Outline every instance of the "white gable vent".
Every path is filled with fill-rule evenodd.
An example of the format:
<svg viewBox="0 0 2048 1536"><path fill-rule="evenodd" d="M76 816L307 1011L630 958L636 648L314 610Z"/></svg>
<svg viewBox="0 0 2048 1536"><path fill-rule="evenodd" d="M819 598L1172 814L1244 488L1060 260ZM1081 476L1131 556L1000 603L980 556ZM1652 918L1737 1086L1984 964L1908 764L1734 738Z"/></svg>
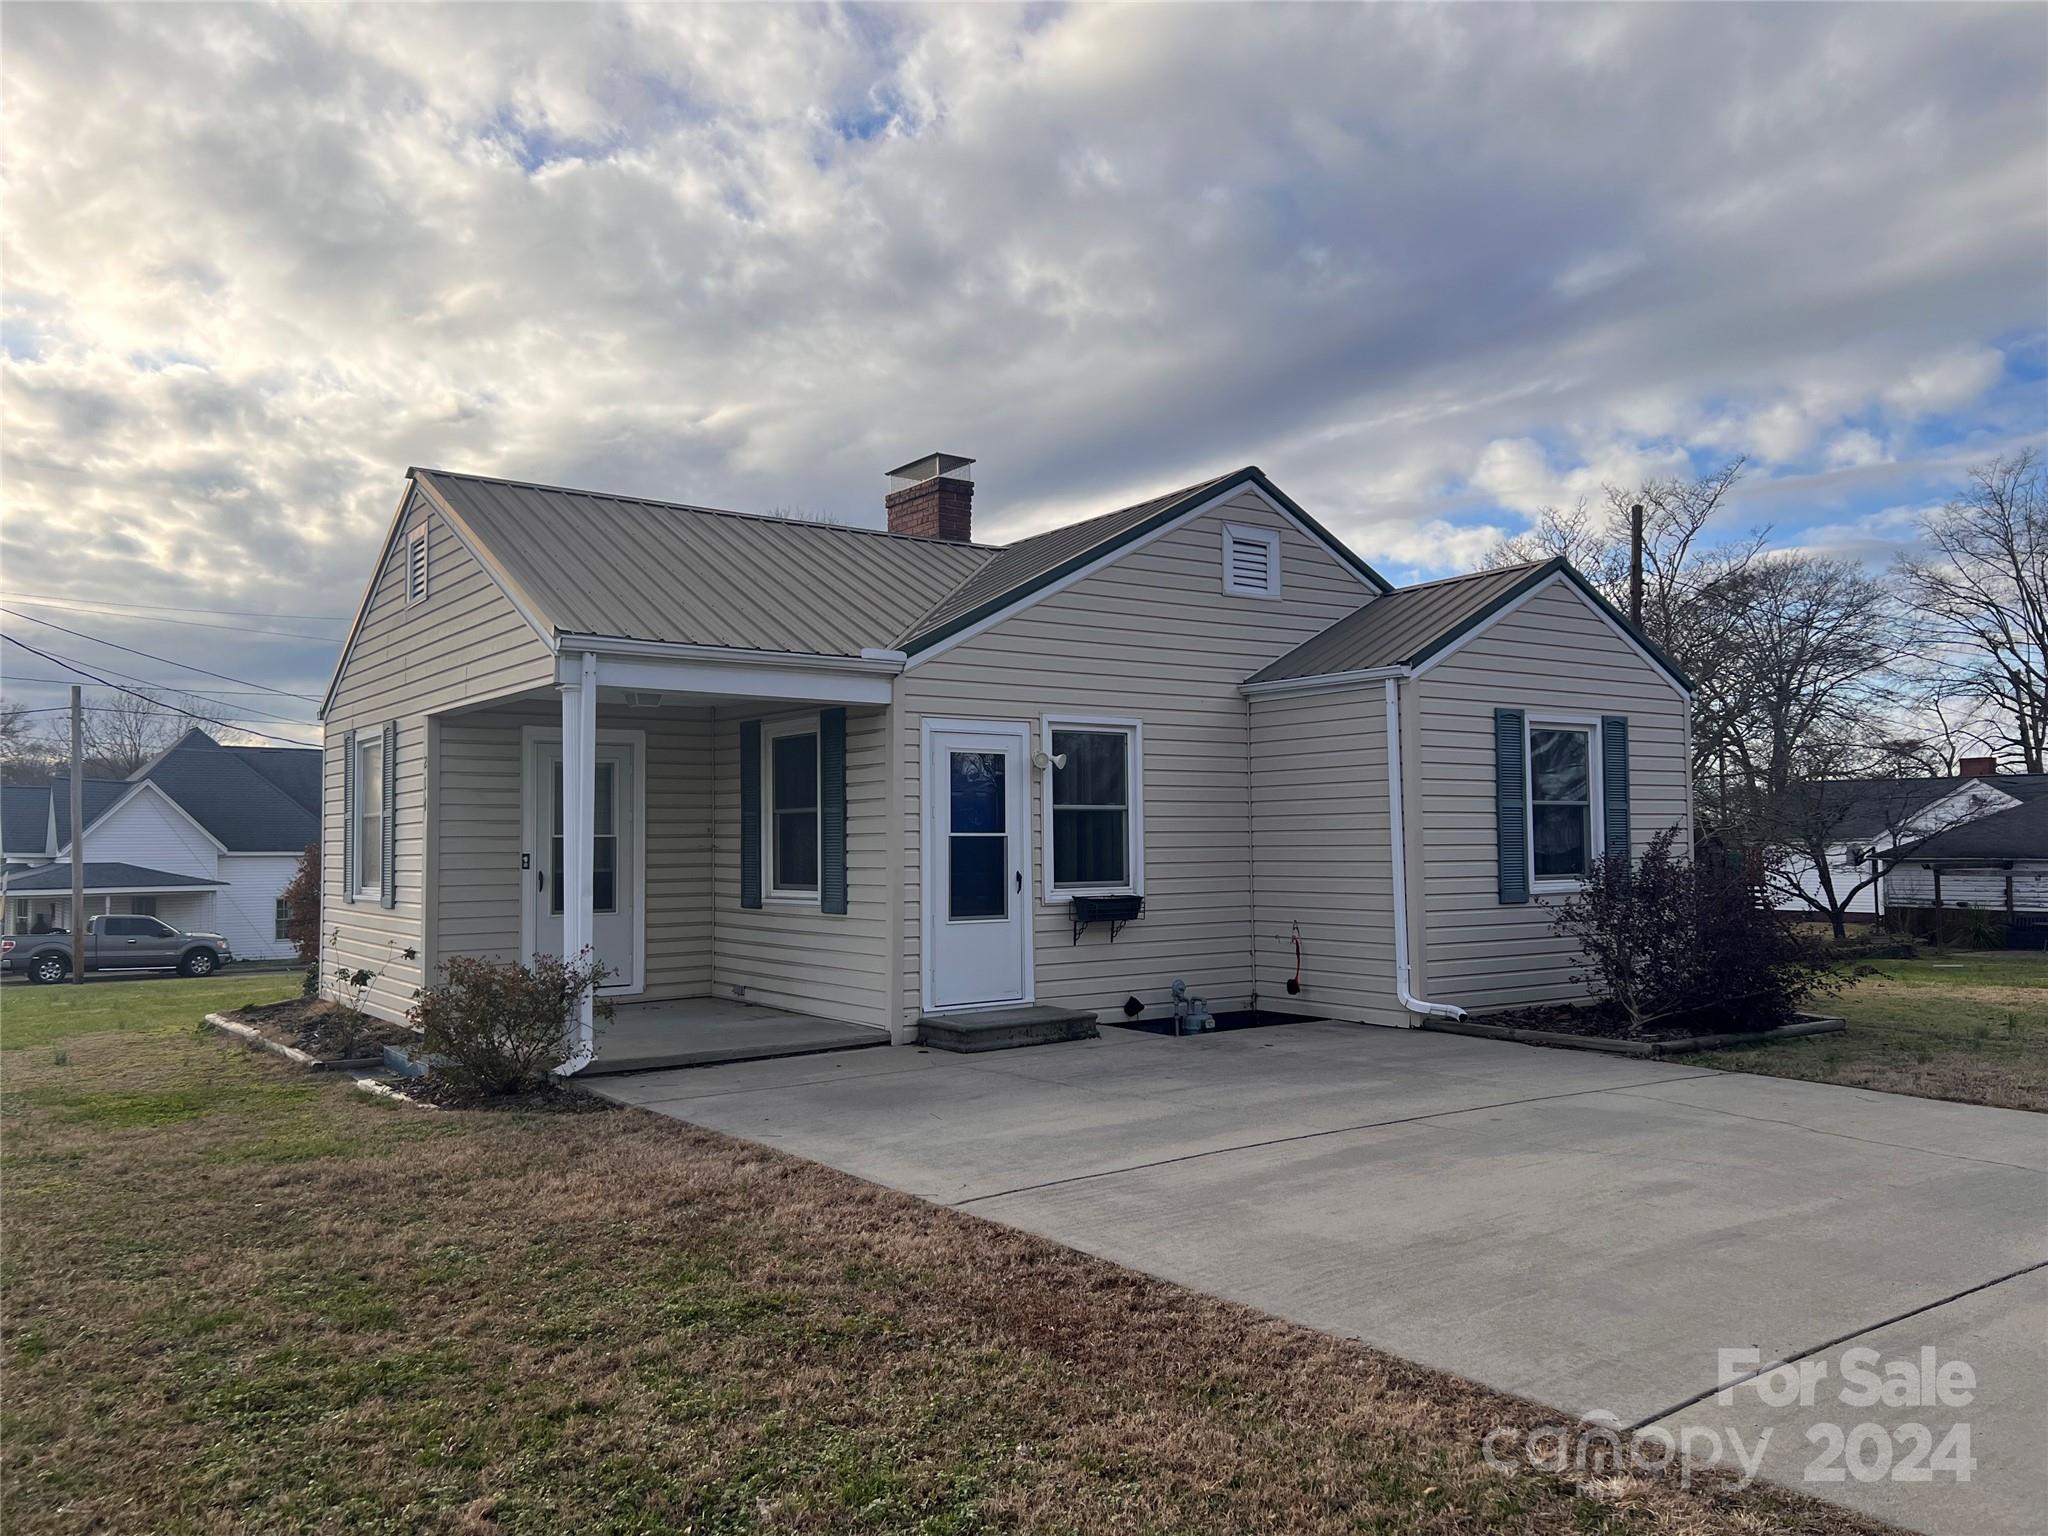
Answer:
<svg viewBox="0 0 2048 1536"><path fill-rule="evenodd" d="M428 529L424 525L411 535L408 546L407 579L407 603L412 604L424 601L428 593Z"/></svg>
<svg viewBox="0 0 2048 1536"><path fill-rule="evenodd" d="M1281 587L1279 534L1275 531L1225 524L1223 531L1223 590L1226 595L1265 597L1278 595Z"/></svg>

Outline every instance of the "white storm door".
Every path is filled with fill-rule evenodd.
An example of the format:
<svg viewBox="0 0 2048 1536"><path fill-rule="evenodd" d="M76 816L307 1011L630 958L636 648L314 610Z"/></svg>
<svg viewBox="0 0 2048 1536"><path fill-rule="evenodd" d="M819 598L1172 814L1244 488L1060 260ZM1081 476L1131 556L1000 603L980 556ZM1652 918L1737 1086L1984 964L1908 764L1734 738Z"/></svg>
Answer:
<svg viewBox="0 0 2048 1536"><path fill-rule="evenodd" d="M603 991L629 993L641 990L640 968L642 881L640 866L638 751L633 743L601 740L596 748L593 820L593 950L608 971ZM525 843L530 867L521 873L526 883L523 905L528 953L561 955L563 939L564 864L562 744L558 737L530 740L524 781Z"/></svg>
<svg viewBox="0 0 2048 1536"><path fill-rule="evenodd" d="M928 731L924 782L927 873L924 910L930 1008L937 1009L1029 1002L1028 970L1030 850L1027 791L1029 777L1028 728L1021 722L935 726Z"/></svg>

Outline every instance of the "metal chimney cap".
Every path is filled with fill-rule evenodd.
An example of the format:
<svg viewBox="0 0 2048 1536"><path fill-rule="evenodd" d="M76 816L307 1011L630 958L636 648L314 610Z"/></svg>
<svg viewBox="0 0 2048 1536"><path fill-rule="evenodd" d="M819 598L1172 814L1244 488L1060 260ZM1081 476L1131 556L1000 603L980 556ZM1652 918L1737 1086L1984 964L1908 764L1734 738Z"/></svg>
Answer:
<svg viewBox="0 0 2048 1536"><path fill-rule="evenodd" d="M977 462L972 458L934 451L886 472L886 478L903 486L941 477L971 480L971 475L960 473Z"/></svg>

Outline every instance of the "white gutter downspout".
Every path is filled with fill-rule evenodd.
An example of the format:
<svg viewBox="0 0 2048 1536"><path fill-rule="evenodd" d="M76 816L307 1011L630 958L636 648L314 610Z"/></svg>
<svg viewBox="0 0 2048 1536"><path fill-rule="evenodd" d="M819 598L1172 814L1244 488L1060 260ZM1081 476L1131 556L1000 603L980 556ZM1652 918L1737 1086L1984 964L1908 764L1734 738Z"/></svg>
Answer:
<svg viewBox="0 0 2048 1536"><path fill-rule="evenodd" d="M1399 719L1398 677L1385 678L1386 725L1385 730L1388 770L1396 991L1402 1005L1410 1011L1423 1016L1464 1020L1467 1011L1453 1005L1430 1002L1416 997L1410 989L1411 971L1405 855L1404 797Z"/></svg>
<svg viewBox="0 0 2048 1536"><path fill-rule="evenodd" d="M594 756L598 686L598 658L594 651L581 652L576 684L560 688L565 698L564 738L565 832L569 839L564 872L575 898L564 901L565 951L575 957L594 946L594 927L590 912L590 853L577 854L591 847L591 811L594 795ZM580 995L571 1031L571 1054L554 1072L565 1078L581 1071L595 1059L594 1016L595 984ZM575 949L566 941L573 936Z"/></svg>

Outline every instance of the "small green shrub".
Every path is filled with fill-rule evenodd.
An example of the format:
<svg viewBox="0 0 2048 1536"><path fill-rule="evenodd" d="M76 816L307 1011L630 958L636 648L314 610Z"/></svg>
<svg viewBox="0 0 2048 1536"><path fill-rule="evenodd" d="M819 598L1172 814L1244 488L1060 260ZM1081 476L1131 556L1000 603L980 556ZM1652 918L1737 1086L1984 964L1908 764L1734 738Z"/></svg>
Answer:
<svg viewBox="0 0 2048 1536"><path fill-rule="evenodd" d="M443 982L420 993L409 1017L422 1031L425 1051L446 1063L440 1070L480 1094L512 1094L542 1085L569 1054L568 1027L585 992L597 988L607 969L586 950L573 961L542 955L531 966L457 956L443 962ZM601 997L595 1004L599 1016L610 1018L612 1005Z"/></svg>

